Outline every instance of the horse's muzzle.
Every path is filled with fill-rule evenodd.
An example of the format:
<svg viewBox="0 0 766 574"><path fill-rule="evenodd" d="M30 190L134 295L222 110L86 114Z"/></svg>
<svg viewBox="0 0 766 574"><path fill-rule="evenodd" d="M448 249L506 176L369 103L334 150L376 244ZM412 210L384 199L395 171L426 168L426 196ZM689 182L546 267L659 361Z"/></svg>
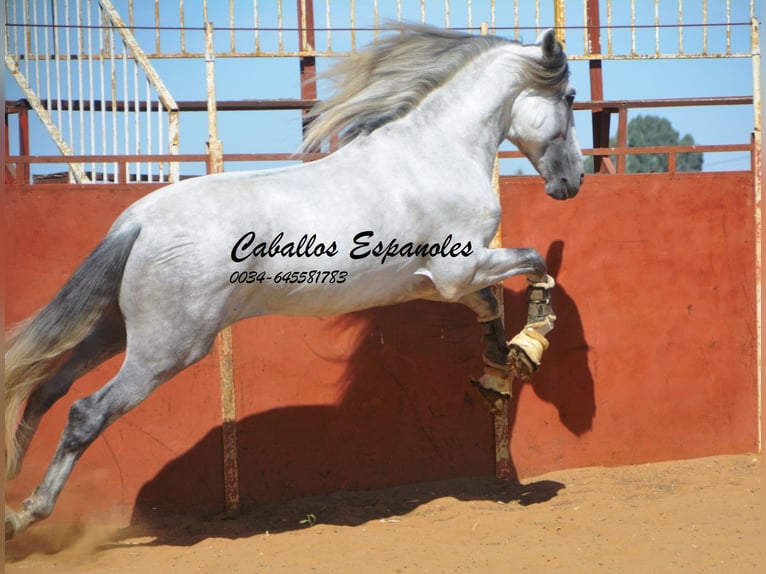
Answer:
<svg viewBox="0 0 766 574"><path fill-rule="evenodd" d="M553 198L559 200L565 200L575 197L579 191L585 175L580 173L579 180L572 181L566 178L561 178L556 181L547 181L545 188L548 195Z"/></svg>

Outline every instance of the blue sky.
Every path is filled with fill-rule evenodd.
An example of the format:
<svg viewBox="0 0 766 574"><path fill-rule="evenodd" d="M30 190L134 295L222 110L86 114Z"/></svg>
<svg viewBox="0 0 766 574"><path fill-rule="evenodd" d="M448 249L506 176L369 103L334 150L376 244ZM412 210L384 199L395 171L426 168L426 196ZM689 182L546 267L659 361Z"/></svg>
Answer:
<svg viewBox="0 0 766 574"><path fill-rule="evenodd" d="M605 100L622 100L713 96L744 96L753 94L751 59L747 58L719 59L673 59L605 60L603 66ZM291 58L217 58L216 63L217 93L218 100L235 100L249 98L299 98L298 60ZM219 112L219 136L227 153L296 151L300 136L300 115L296 112ZM726 108L661 108L630 112L632 117L640 113L666 116L681 135L689 133L700 144L748 143L754 122L752 106L737 106ZM152 60L176 100L201 100L205 98L204 64L203 60L167 60ZM181 153L204 153L208 122L204 113L182 115ZM497 33L530 42L536 39L538 22L541 28L553 26L552 1L538 15L522 9L516 30L506 29ZM567 42L570 53L581 53L583 41L581 3L572 1L567 8ZM749 169L750 159L747 154L705 154L705 169L722 170ZM572 61L572 77L580 100L590 100L588 62ZM32 136L33 154L57 154L56 150L41 126L34 122ZM660 50L664 53L677 53L679 41L677 29L660 29ZM590 113L577 112L576 121L582 147L591 147ZM514 28L512 3L497 2L496 24L500 27ZM356 25L365 28L374 24L370 2L356 1ZM211 2L210 17L220 29L229 25L226 2ZM701 50L701 32L696 27L684 30L684 52L691 53ZM616 29L611 33L615 54L630 50L631 36L628 30ZM638 51L652 51L655 40L654 29L640 29L635 35ZM617 26L630 22L629 2L615 2L611 21ZM346 26L349 19L342 2L333 0L330 26ZM746 22L750 19L748 1L732 0L732 22ZM661 1L660 24L678 21L677 2ZM701 23L701 2L683 2L685 23ZM427 22L445 25L444 3L428 2ZM654 23L653 2L637 2L636 22ZM472 26L489 19L488 2L473 0ZM276 25L276 12L261 2L259 26L266 28ZM708 22L723 21L723 1L708 0ZM725 38L725 28L712 29L708 38L709 50L722 49ZM469 25L464 1L462 10L451 8L450 23L453 28ZM403 19L420 20L420 2L403 2ZM735 52L748 51L747 32L734 30L732 48ZM334 50L345 50L351 42L349 33L333 32L332 39ZM522 160L503 163L503 173L534 171ZM380 19L396 18L395 2L380 0ZM11 100L23 97L14 80L6 73L6 98ZM326 26L323 0L315 0L316 27ZM187 7L187 26L196 27L202 24L201 14ZM154 4L147 4L146 15L137 8L136 23L151 22ZM237 16L237 27L252 27L252 15L246 11ZM187 45L202 45L202 32L192 30L187 36ZM171 49L179 34L168 32L162 34L163 46ZM216 36L216 46L228 46L229 32L221 29ZM263 47L277 44L276 34L262 34ZM283 16L286 26L290 26L292 2L286 1ZM294 34L286 32L284 38L288 49L294 48ZM357 42L361 45L372 38L372 33L358 33ZM325 34L317 34L317 48L322 50L327 40ZM227 170L257 166L229 164ZM602 33L602 49L606 49L607 35ZM154 41L138 33L139 42ZM320 59L320 70L332 61ZM761 1L755 5L755 15L760 15ZM602 26L608 19L602 9ZM252 34L237 31L238 37ZM618 118L613 117L613 132Z"/></svg>

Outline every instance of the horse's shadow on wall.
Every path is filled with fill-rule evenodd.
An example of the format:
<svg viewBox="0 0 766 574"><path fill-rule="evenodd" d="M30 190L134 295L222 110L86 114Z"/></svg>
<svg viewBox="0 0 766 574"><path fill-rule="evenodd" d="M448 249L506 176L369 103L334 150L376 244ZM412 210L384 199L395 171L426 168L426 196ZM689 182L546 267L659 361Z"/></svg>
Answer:
<svg viewBox="0 0 766 574"><path fill-rule="evenodd" d="M238 420L237 431L240 496L246 511L269 508L263 530L303 526L282 514L294 512L285 504L268 503L326 492L371 490L410 483L474 476L491 477L494 473L493 421L485 404L468 381L482 372L479 330L472 312L460 306L419 301L393 307L372 309L340 317L338 327L355 326L359 335L341 381L343 398L336 405L296 406L274 409ZM543 366L530 383L515 382L514 396L533 390L541 399L556 406L562 425L578 436L590 429L595 411L593 379L588 366L588 348L575 302L566 293L565 285L558 284L553 294L558 319ZM171 462L140 489L133 515L133 524L162 521L162 516L178 512L206 517L222 510L221 427L212 430L191 449ZM543 501L553 496L562 485L548 481L520 485L513 465L511 482L500 485L491 478L467 488L464 484L449 494L433 489L433 495L514 500L524 503ZM506 322L509 332L519 329L526 314L526 293L505 290ZM369 505L366 512L320 517L322 521L351 525L382 517L392 510ZM561 265L564 242L554 242L548 252L549 268L554 277ZM508 406L511 437L516 420L518 400Z"/></svg>

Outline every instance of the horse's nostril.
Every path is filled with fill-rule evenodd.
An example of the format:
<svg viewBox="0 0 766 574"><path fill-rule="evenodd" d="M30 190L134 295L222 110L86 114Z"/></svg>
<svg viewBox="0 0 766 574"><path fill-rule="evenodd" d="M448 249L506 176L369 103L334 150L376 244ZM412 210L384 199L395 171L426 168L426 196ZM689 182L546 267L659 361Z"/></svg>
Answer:
<svg viewBox="0 0 766 574"><path fill-rule="evenodd" d="M582 184L584 180L585 175L586 174L582 173L580 175L580 184Z"/></svg>

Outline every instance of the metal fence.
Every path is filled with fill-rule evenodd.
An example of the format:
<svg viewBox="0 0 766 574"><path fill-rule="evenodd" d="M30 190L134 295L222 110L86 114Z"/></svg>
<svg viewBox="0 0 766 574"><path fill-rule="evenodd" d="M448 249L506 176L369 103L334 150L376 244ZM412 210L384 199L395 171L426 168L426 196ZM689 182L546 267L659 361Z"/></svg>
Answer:
<svg viewBox="0 0 766 574"><path fill-rule="evenodd" d="M593 2L586 0L578 2L559 0L191 0L114 0L110 3L91 0L69 0L58 10L65 26L81 26L77 15L91 13L90 4L112 5L141 44L144 53L151 58L205 57L203 32L206 21L214 22L218 32L215 57L334 56L351 51L378 35L380 27L389 21L414 21L474 32L478 32L482 23L486 23L490 33L498 33L518 39L531 40L544 29L555 26L565 31L568 52L573 59L667 58L688 57L748 57L750 53L749 30L755 11L755 0L603 0L599 2L601 42L593 44ZM10 22L20 22L19 15L29 13L24 25L39 26L46 12L56 8L44 1L38 9L35 0L12 0L7 10Z"/></svg>
<svg viewBox="0 0 766 574"><path fill-rule="evenodd" d="M177 102L155 68L159 60L218 58L299 58L311 85L317 59L344 55L376 37L385 22L407 20L476 32L480 30L532 42L543 29L555 26L571 60L590 62L592 99L600 101L598 63L604 60L703 58L754 58L759 54L755 0L579 0L259 0L8 0L6 4L6 66L24 95L26 103L42 123L66 161L70 182L174 182L179 176L179 114L200 109L199 102ZM316 87L307 86L298 100L249 101L250 109L305 109L316 100ZM205 54L205 22L215 22L212 53ZM604 120L601 131L615 109L591 103L588 108ZM22 157L16 171L28 179L29 170ZM6 105L6 122L23 107ZM287 154L260 154L260 158L284 159ZM754 93L752 103L760 111L760 93ZM605 142L594 137L594 149L607 146ZM13 171L6 161L6 175Z"/></svg>

